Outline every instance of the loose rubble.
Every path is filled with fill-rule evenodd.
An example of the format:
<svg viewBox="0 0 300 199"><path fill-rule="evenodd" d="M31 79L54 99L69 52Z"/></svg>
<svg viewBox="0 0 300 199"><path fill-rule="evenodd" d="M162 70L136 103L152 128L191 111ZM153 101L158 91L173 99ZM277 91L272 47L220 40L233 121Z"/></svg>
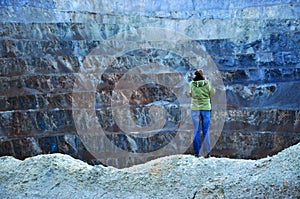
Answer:
<svg viewBox="0 0 300 199"><path fill-rule="evenodd" d="M66 155L58 154L41 155L29 158L22 161L9 156L0 158L0 198L88 198L202 198L300 198L300 143L297 144L273 156L257 160L250 160L219 158L199 158L189 155L177 155L160 158L144 164L134 166L129 168L119 169L111 167L105 167L101 165L92 166Z"/></svg>

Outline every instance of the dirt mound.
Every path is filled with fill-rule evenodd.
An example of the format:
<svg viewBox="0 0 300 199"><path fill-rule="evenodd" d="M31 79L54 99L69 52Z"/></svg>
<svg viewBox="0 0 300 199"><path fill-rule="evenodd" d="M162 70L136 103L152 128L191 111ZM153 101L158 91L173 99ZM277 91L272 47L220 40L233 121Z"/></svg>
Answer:
<svg viewBox="0 0 300 199"><path fill-rule="evenodd" d="M59 154L43 155L30 158L23 161L18 160L12 157L0 157L0 198L121 198L240 198L300 198L300 143L285 150L274 156L258 160L241 160L222 158L197 158L190 155L176 155L157 159L144 164L122 169L117 169L112 167L92 166L66 155Z"/></svg>

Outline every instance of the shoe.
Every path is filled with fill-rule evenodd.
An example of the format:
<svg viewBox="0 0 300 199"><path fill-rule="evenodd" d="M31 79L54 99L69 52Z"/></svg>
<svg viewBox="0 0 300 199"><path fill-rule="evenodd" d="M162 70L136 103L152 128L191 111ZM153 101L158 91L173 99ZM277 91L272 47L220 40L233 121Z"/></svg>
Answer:
<svg viewBox="0 0 300 199"><path fill-rule="evenodd" d="M198 158L201 157L197 154L193 155Z"/></svg>
<svg viewBox="0 0 300 199"><path fill-rule="evenodd" d="M210 154L208 154L203 157L205 158L210 158Z"/></svg>

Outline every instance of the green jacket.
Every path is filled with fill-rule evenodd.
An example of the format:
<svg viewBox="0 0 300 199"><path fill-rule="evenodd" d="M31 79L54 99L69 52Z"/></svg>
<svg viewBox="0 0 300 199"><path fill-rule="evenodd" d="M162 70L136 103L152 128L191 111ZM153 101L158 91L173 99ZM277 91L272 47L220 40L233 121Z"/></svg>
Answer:
<svg viewBox="0 0 300 199"><path fill-rule="evenodd" d="M197 81L193 81L189 83L188 91L187 95L192 98L191 105L191 110L211 110L211 103L210 98L214 93L215 95L215 90L211 84L208 80L201 80Z"/></svg>

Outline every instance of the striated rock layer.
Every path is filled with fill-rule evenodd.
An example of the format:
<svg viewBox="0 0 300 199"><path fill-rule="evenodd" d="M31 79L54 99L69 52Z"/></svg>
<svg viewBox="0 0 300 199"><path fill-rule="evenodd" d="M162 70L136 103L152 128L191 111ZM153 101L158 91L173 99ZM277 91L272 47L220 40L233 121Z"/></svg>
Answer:
<svg viewBox="0 0 300 199"><path fill-rule="evenodd" d="M106 136L119 148L125 151L145 154L165 146L178 134L183 143L192 132L190 128L180 130L181 123L186 122L191 125L191 121L182 116L181 106L187 109L188 103L179 100L185 93L176 94L187 83L194 68L216 65L218 74L209 76L223 82L225 87L218 87L218 94L226 93L226 103L214 102L214 111L221 107L222 112L213 111L212 130L214 141L213 155L240 158L258 158L273 154L300 141L300 60L299 50L300 42L299 1L284 1L279 0L265 1L208 1L204 2L188 0L180 2L176 1L136 1L116 0L58 1L54 0L12 1L0 1L0 156L11 155L20 159L44 153L65 153L92 163L98 163L87 147L106 149L105 143L86 143L85 138L77 136L92 126L83 116L74 118L75 108L85 108L94 112ZM135 69L154 63L171 68L174 72L159 70L150 71L147 75L156 75L165 82L174 81L179 73L185 81L173 86L150 83L131 90L134 85L126 85L122 88L124 92L132 91L133 95L114 98L115 89L124 76ZM91 94L79 90L74 94L74 84L82 78L82 73L93 74ZM145 134L155 134L155 137L139 139L132 135L132 126L137 126L137 131L143 129ZM126 154L120 163L120 157L109 159L118 167L125 167L129 161ZM154 131L148 130L155 118L167 120L162 126ZM85 107L81 104L74 108L73 101L76 95L83 97L82 102L95 102ZM154 28L162 28L161 35L154 32L139 34L141 29ZM188 42L184 43L179 38L170 37L170 32L175 32L189 38ZM147 157L141 163L165 154L158 153ZM201 47L187 50L185 44L196 44ZM128 102L130 109L122 111L122 102ZM169 154L181 147L174 144L169 150ZM111 157L111 151L105 151L100 157ZM96 50L97 55L91 60L87 57ZM115 54L119 49L131 49L123 53ZM83 126L81 131L77 124L78 119ZM226 114L224 127L221 119ZM213 129L222 129L220 135ZM112 106L112 98L117 102ZM94 141L100 138L89 137ZM140 75L141 80L148 79ZM86 113L87 117L95 115ZM191 147L186 153L192 152Z"/></svg>
<svg viewBox="0 0 300 199"><path fill-rule="evenodd" d="M178 155L170 156L154 160L142 165L136 165L132 167L123 169L117 169L113 167L104 167L100 165L92 166L66 155L59 154L41 155L27 159L23 161L10 157L0 157L0 164L1 171L0 178L0 198L106 198L225 198L300 198L300 176L299 172L300 166L299 157L300 143L273 156L257 160L227 159L229 158L199 158L189 155Z"/></svg>

